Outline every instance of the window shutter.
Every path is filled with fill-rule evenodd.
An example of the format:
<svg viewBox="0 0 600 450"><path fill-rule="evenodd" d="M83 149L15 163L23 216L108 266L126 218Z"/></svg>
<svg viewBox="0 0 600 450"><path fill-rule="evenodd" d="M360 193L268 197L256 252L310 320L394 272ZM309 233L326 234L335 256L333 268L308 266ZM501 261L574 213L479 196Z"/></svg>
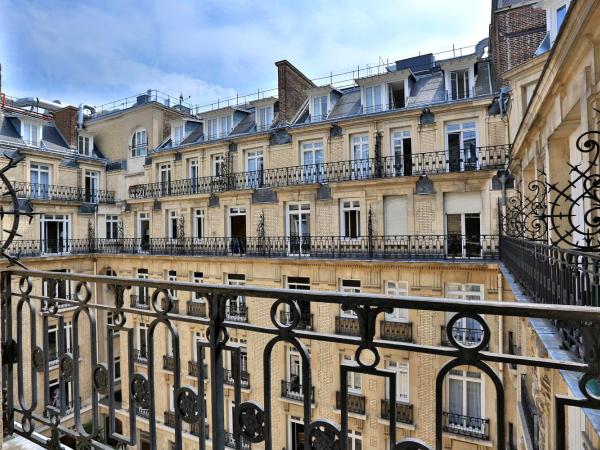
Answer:
<svg viewBox="0 0 600 450"><path fill-rule="evenodd" d="M408 235L407 200L406 196L386 196L384 199L384 232L386 236L401 235Z"/></svg>

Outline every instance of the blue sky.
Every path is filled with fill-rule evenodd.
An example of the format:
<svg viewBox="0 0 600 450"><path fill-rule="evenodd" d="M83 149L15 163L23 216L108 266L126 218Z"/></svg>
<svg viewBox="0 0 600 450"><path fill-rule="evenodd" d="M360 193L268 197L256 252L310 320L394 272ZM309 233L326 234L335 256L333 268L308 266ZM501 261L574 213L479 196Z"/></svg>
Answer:
<svg viewBox="0 0 600 450"><path fill-rule="evenodd" d="M491 0L461 0L452 3L446 0L328 1L185 0L139 1L109 0L76 1L0 0L0 62L2 66L2 90L12 96L33 96L75 104L97 104L156 88L175 96L181 93L193 103L201 105L231 96L276 87L276 60L287 59L311 78L375 64L382 58L392 61L422 53L435 52L474 44L488 34Z"/></svg>

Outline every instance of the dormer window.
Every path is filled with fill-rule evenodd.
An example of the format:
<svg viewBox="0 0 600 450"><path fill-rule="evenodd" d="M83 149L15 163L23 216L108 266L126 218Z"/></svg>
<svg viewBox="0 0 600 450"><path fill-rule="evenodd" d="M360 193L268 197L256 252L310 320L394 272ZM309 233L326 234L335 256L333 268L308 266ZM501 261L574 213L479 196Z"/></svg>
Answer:
<svg viewBox="0 0 600 450"><path fill-rule="evenodd" d="M233 117L232 113L227 115L222 116L215 118L210 118L205 120L206 127L205 139L210 140L221 138L226 136L232 131L233 127Z"/></svg>
<svg viewBox="0 0 600 450"><path fill-rule="evenodd" d="M453 100L463 99L471 97L470 92L470 85L469 68L464 70L459 70L450 72L450 99Z"/></svg>
<svg viewBox="0 0 600 450"><path fill-rule="evenodd" d="M22 138L25 143L29 145L35 146L39 146L41 141L41 126L37 124L25 122L22 122Z"/></svg>
<svg viewBox="0 0 600 450"><path fill-rule="evenodd" d="M147 130L140 128L135 131L132 136L130 144L131 157L138 157L147 156L148 143L147 134Z"/></svg>
<svg viewBox="0 0 600 450"><path fill-rule="evenodd" d="M172 129L172 142L173 146L179 146L185 138L185 125L186 124L182 123L180 124L174 125Z"/></svg>
<svg viewBox="0 0 600 450"><path fill-rule="evenodd" d="M217 130L217 126L218 122L217 118L213 118L215 119L208 119L206 122L206 135L207 139L215 139L217 136L218 131Z"/></svg>
<svg viewBox="0 0 600 450"><path fill-rule="evenodd" d="M328 113L328 96L316 96L312 98L312 102L311 121L315 121L326 120Z"/></svg>
<svg viewBox="0 0 600 450"><path fill-rule="evenodd" d="M82 155L89 156L93 155L92 154L93 144L93 139L92 137L80 134L78 137L78 153Z"/></svg>
<svg viewBox="0 0 600 450"><path fill-rule="evenodd" d="M232 118L231 114L226 116L222 116L220 119L220 136L223 137L227 135L231 132L232 128Z"/></svg>
<svg viewBox="0 0 600 450"><path fill-rule="evenodd" d="M377 85L373 86L368 86L363 89L363 112L368 113L377 112L383 110L382 99L382 92L381 85Z"/></svg>
<svg viewBox="0 0 600 450"><path fill-rule="evenodd" d="M258 108L257 121L258 130L263 130L267 129L272 125L273 119L273 106L268 106L266 107L262 107Z"/></svg>

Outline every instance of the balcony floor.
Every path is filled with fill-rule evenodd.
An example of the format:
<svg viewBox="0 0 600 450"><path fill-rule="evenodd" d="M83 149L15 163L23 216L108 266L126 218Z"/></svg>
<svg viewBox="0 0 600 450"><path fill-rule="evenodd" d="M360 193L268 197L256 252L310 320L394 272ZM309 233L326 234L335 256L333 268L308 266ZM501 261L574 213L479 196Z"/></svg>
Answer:
<svg viewBox="0 0 600 450"><path fill-rule="evenodd" d="M18 450L22 449L27 450L34 450L39 449L43 450L43 447L41 447L28 440L23 437L15 435L14 437L10 438L4 438L5 440L2 446L2 450Z"/></svg>

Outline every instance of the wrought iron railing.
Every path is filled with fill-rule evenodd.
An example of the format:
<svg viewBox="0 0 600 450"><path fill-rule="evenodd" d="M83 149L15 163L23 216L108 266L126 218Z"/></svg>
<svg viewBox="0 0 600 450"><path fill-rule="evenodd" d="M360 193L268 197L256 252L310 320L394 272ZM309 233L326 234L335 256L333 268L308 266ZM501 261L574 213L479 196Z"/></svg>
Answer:
<svg viewBox="0 0 600 450"><path fill-rule="evenodd" d="M489 419L487 419L452 413L444 411L443 414L443 430L447 432L489 441Z"/></svg>
<svg viewBox="0 0 600 450"><path fill-rule="evenodd" d="M405 342L412 342L412 323L408 322L390 321L386 320L382 320L380 324L380 335L381 339L391 340Z"/></svg>
<svg viewBox="0 0 600 450"><path fill-rule="evenodd" d="M132 308L141 309L146 309L146 310L150 309L150 305L149 305L147 296L140 296L136 294L131 294L130 297L130 305Z"/></svg>
<svg viewBox="0 0 600 450"><path fill-rule="evenodd" d="M114 191L110 191L97 189L91 190L81 187L61 186L59 185L23 182L14 180L13 185L17 193L18 198L24 198L38 200L67 201L94 203L115 203L116 200Z"/></svg>
<svg viewBox="0 0 600 450"><path fill-rule="evenodd" d="M195 377L198 377L200 370L200 364L198 361L194 361L190 360L189 362L188 360L188 375ZM206 363L204 363L204 369L205 373L208 373L208 367Z"/></svg>
<svg viewBox="0 0 600 450"><path fill-rule="evenodd" d="M349 413L364 414L367 406L380 402L368 388L361 396L349 388L349 373L387 380L389 398L397 398L397 372L383 368L381 353L399 351L436 355L444 362L435 375L434 416L412 418L435 422L435 448L442 449L444 430L478 439L492 439L494 448L506 448L505 399L517 395L505 396L505 389L518 389L512 384L504 386L493 366L499 363L584 373L580 387L587 399L557 397L556 405L564 409L565 402L572 406L598 407L586 382L597 376L597 358L582 362L496 353L482 350L492 335L487 322L495 316L539 318L572 323L583 330L600 326L600 308L566 304L542 305L535 303L459 300L443 298L395 297L383 295L276 289L250 286L227 286L42 271L7 269L1 273L3 366L5 430L8 434L16 433L45 448L56 448L51 443L65 437L100 448L102 444L95 436L104 425L99 412L108 417L106 435L123 446L138 446L140 433L135 416L148 418L149 447L157 450L157 425L163 412L157 410L156 399L173 388L174 407L173 440L177 449L183 448L182 423L196 424L204 435L206 423L210 420L212 448L222 450L225 446L225 387L224 352L231 351L234 407L234 437L273 448L274 442L281 443L281 436L272 431L273 349L278 342L293 346L302 357L303 422L306 436L315 448L323 447L325 441L344 443L347 437ZM383 314L392 312L400 299L404 309L454 313L448 326L466 318L477 321L483 328L483 341L473 348L455 341L448 347L375 339L376 322ZM59 344L60 389L64 395L67 381L72 390L74 420L78 425L89 419L92 434L61 424L61 409L52 406L47 390L35 388L49 378L49 344L46 333L37 333L38 327L47 330L49 320L64 320L64 311L56 307L57 302L71 303L77 308L78 314L69 313L73 332L72 354ZM468 417L445 412L445 380L452 369L467 365L484 373L492 382L486 383L495 395L494 416L488 418ZM333 386L322 385L324 399L335 394L340 419L339 427L312 415L311 396L315 355L302 343L309 340L313 346L329 343L356 348L353 361L344 361L330 371L334 378ZM259 358L252 358L262 376L261 396L242 401L242 358L239 346L228 344L228 337L235 329L265 337L266 345ZM312 306L315 311L324 308L353 310L358 317L359 336L335 335L330 331L299 330L300 304ZM182 324L208 326L207 342L199 341L192 350L199 361L210 359L209 369L199 364L194 388L183 385L182 378L188 376L181 363L190 359L189 346L184 344L178 331ZM172 300L169 292L193 293L205 298L209 307L209 319L175 314L169 308L163 309L161 299ZM270 312L261 323L244 323L225 320L225 305L239 297L257 305L271 304ZM153 332L158 326L171 331L173 369L168 385L160 384L157 348L162 348L163 336ZM53 283L69 279L75 287L75 300L50 298L37 294L43 279ZM127 291L140 288L151 291L151 310L130 309L125 303ZM130 314L145 317L148 322L144 352L138 352L133 347L135 331ZM114 368L115 352L112 336L117 331L121 336L121 390L117 398ZM396 449L398 415L396 406L389 409L389 450ZM104 316L106 311L112 312L113 324L98 322L84 338L77 333L80 328ZM296 315L289 326L280 323L280 310L293 311ZM116 433L116 416L129 421L125 434ZM557 412L554 425L557 429L566 428L565 415ZM38 316L33 312L44 300L50 304L49 310ZM91 367L92 377L83 379L79 367ZM49 438L41 438L32 430L46 428ZM132 363L144 357L146 366L143 370ZM206 449L206 438L198 436L199 449ZM59 342L65 342L65 328L59 327ZM205 393L212 406L209 412L203 400ZM34 320L22 320L31 311Z"/></svg>
<svg viewBox="0 0 600 450"><path fill-rule="evenodd" d="M234 449L238 449L237 442L235 434L231 432L226 431L224 432L225 444L226 447ZM240 450L248 450L251 448L251 444L246 440L242 437L240 441Z"/></svg>
<svg viewBox="0 0 600 450"><path fill-rule="evenodd" d="M187 303L187 314L190 315L198 317L207 317L207 313L208 311L206 303L203 302L189 301Z"/></svg>
<svg viewBox="0 0 600 450"><path fill-rule="evenodd" d="M296 327L300 329L306 330L310 330L314 329L313 318L313 314L301 312L301 316L299 322ZM291 325L291 321L293 317L293 313L290 311L280 311L280 319L281 323L287 326Z"/></svg>
<svg viewBox="0 0 600 450"><path fill-rule="evenodd" d="M164 370L173 371L175 370L175 360L173 356L171 355L163 355L163 368Z"/></svg>
<svg viewBox="0 0 600 450"><path fill-rule="evenodd" d="M408 424L413 424L413 405L405 402L396 401L395 404L397 421ZM381 399L381 418L389 420L390 415L391 405L395 402L392 402L388 399Z"/></svg>
<svg viewBox="0 0 600 450"><path fill-rule="evenodd" d="M348 160L325 163L294 166L236 173L220 176L211 176L135 185L129 188L129 199L158 198L168 196L177 196L214 193L232 190L241 190L261 188L272 188L310 184L411 176L456 172L504 169L508 163L510 152L510 145L480 147L413 154L356 160Z"/></svg>
<svg viewBox="0 0 600 450"><path fill-rule="evenodd" d="M534 450L538 450L539 446L539 430L538 430L540 415L537 407L529 394L527 383L527 374L521 374L520 393L520 401L527 428L527 433L528 433Z"/></svg>
<svg viewBox="0 0 600 450"><path fill-rule="evenodd" d="M482 341L485 334L483 328L475 327L470 327L456 326L456 325L452 327L452 332L454 339L462 344L472 347L479 345ZM448 326L441 326L441 341L442 345L448 346L452 345L448 336Z"/></svg>
<svg viewBox="0 0 600 450"><path fill-rule="evenodd" d="M246 388L246 389L250 387L250 377L249 373L245 370L240 370L240 379L242 388ZM235 381L233 371L229 369L224 369L224 383L228 385L235 385Z"/></svg>
<svg viewBox="0 0 600 450"><path fill-rule="evenodd" d="M288 399L302 402L304 399L304 391L303 384L298 382L292 381L281 380L281 397ZM311 403L314 403L314 386L311 386L310 393L310 399Z"/></svg>
<svg viewBox="0 0 600 450"><path fill-rule="evenodd" d="M337 316L335 318L335 330L336 334L346 335L351 336L360 336L360 324L358 318Z"/></svg>
<svg viewBox="0 0 600 450"><path fill-rule="evenodd" d="M44 240L16 240L11 243L8 251L21 257L31 257L49 254L138 254L204 256L230 256L302 258L420 260L498 260L498 236L494 235L467 236L457 235L402 235L400 236L365 236L353 239L349 239L339 236L305 236L301 238L281 236L261 237L255 236L243 238L220 237L168 239L170 238L78 239Z"/></svg>

